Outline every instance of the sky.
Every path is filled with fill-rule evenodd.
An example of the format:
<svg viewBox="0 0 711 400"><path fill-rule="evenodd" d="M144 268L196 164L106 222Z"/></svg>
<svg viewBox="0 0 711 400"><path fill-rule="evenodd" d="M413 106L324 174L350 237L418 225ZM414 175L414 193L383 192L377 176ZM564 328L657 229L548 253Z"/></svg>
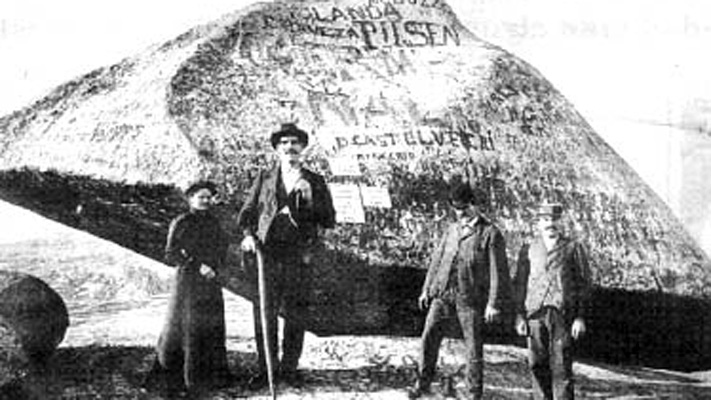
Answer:
<svg viewBox="0 0 711 400"><path fill-rule="evenodd" d="M673 209L678 209L680 192L679 161L674 155L676 139L681 133L679 126L711 129L711 53L707 50L711 39L711 2L700 0L593 0L449 0L450 4L463 23L481 38L498 45L529 62L569 99L598 133L621 154ZM173 38L192 27L253 3L249 0L203 0L199 1L135 0L109 1L69 0L3 0L0 5L0 116L23 107L58 85L82 74L138 53L151 45Z"/></svg>

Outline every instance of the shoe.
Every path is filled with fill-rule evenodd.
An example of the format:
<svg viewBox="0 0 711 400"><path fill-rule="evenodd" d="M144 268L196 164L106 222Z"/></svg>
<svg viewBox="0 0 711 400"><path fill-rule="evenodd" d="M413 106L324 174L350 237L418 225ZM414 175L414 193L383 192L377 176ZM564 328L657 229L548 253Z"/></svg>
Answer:
<svg viewBox="0 0 711 400"><path fill-rule="evenodd" d="M422 396L430 393L429 384L426 384L419 380L418 380L413 387L408 389L408 399L416 399L422 397Z"/></svg>
<svg viewBox="0 0 711 400"><path fill-rule="evenodd" d="M175 387L169 387L162 391L161 390L161 395L167 399L191 399L195 397L193 394L195 390L194 389L190 389L183 385L179 385Z"/></svg>
<svg viewBox="0 0 711 400"><path fill-rule="evenodd" d="M442 395L446 398L456 398L457 394L455 388L454 376L444 376L441 381Z"/></svg>
<svg viewBox="0 0 711 400"><path fill-rule="evenodd" d="M268 386L269 382L268 381L268 377L266 373L259 373L248 379L246 386L251 391L258 391Z"/></svg>
<svg viewBox="0 0 711 400"><path fill-rule="evenodd" d="M236 376L228 372L219 372L214 375L211 380L210 387L216 389L223 389L228 388L235 385L239 381Z"/></svg>
<svg viewBox="0 0 711 400"><path fill-rule="evenodd" d="M302 373L296 370L291 371L285 372L281 371L279 375L279 380L294 388L303 388L305 379Z"/></svg>

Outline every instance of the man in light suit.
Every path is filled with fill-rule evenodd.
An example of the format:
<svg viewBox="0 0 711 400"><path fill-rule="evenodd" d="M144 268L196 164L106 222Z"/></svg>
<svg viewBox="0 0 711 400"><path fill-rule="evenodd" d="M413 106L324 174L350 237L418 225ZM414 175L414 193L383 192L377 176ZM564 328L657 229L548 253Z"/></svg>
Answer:
<svg viewBox="0 0 711 400"><path fill-rule="evenodd" d="M265 274L267 282L268 304L267 318L270 332L262 332L261 314L257 301L253 306L255 335L257 341L259 373L252 381L251 386L257 388L266 384L266 361L262 335L268 335L273 366L279 365L277 379L296 386L301 384L301 376L297 371L299 359L303 349L304 329L299 320L289 317L289 311L306 307L305 301L309 288L308 264L310 257L310 249L317 244L319 228L333 228L335 224L335 214L330 193L323 177L303 167L301 157L303 151L308 144L308 134L293 124L285 124L271 135L271 143L280 161L272 168L262 171L256 179L238 217L238 225L243 231L242 251L253 252L261 245L265 260ZM276 364L277 346L277 316L281 305L286 315L283 331L281 363Z"/></svg>
<svg viewBox="0 0 711 400"><path fill-rule="evenodd" d="M516 329L519 335L528 337L529 362L533 384L534 399L559 400L572 400L574 396L572 362L572 341L582 336L586 332L585 316L590 290L590 273L587 254L584 244L563 235L561 219L563 211L562 204L543 203L538 210L538 234L532 241L521 248L514 277L514 298L516 310Z"/></svg>

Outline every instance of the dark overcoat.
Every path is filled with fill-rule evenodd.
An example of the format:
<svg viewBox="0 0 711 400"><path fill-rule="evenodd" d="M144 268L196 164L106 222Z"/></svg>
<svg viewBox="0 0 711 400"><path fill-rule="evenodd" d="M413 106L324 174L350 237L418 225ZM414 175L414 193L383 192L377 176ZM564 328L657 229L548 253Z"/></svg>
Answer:
<svg viewBox="0 0 711 400"><path fill-rule="evenodd" d="M227 375L227 364L225 342L224 302L219 278L224 272L224 262L228 243L226 236L217 219L210 212L192 211L175 218L171 223L165 251L166 262L177 268L175 282L169 303L168 313L157 345L158 361L164 373L178 385L182 383L189 388L208 384ZM205 264L213 268L218 274L218 278L208 279L199 273L200 264Z"/></svg>
<svg viewBox="0 0 711 400"><path fill-rule="evenodd" d="M323 177L305 168L301 168L301 179L307 184L297 183L296 188L288 196L287 205L294 220L298 225L298 232L304 244L311 242L317 238L318 227L327 228L333 228L335 224L335 214L330 193ZM242 227L244 235L255 235L263 244L268 242L268 234L273 222L279 211L279 193L281 182L279 165L261 172L255 180L252 188L242 207L238 219L238 226Z"/></svg>
<svg viewBox="0 0 711 400"><path fill-rule="evenodd" d="M473 228L462 233L458 222L450 224L431 257L423 290L430 298L442 297L448 287L456 287L456 296L466 304L482 311L488 305L501 311L508 303L510 284L504 237L498 228L485 218L479 217ZM457 282L449 282L453 278Z"/></svg>

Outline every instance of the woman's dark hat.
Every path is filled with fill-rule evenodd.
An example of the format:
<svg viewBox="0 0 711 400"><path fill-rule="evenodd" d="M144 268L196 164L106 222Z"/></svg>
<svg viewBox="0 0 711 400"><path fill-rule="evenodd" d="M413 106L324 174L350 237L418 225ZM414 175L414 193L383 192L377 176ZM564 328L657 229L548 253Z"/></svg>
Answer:
<svg viewBox="0 0 711 400"><path fill-rule="evenodd" d="M276 148L282 137L297 137L300 143L302 143L304 147L308 145L308 134L304 131L299 128L293 123L286 123L281 125L281 127L278 131L271 133L271 143L273 148Z"/></svg>
<svg viewBox="0 0 711 400"><path fill-rule="evenodd" d="M197 192L203 189L208 189L214 197L218 192L216 184L210 181L202 180L193 183L188 186L184 192L186 197L190 197Z"/></svg>

